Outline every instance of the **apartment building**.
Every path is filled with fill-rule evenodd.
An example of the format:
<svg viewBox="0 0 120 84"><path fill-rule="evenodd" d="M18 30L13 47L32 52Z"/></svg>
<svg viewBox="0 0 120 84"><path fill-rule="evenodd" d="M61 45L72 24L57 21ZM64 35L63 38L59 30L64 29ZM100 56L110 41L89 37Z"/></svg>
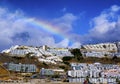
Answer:
<svg viewBox="0 0 120 84"><path fill-rule="evenodd" d="M89 78L89 81L93 83L98 83L96 82L101 83L106 83L104 82L111 83L115 83L117 78L120 79L120 67L119 65L109 64L94 63L94 64L78 63L79 64L75 63L71 63L71 70L70 70L67 72L68 78L70 82L79 82L83 83L83 81L87 78Z"/></svg>
<svg viewBox="0 0 120 84"><path fill-rule="evenodd" d="M37 70L37 69L36 65L32 64L20 64L22 63L16 64L12 63L8 63L7 65L7 69L10 71L19 72L32 73L36 72Z"/></svg>
<svg viewBox="0 0 120 84"><path fill-rule="evenodd" d="M108 56L114 56L114 54L118 52L118 45L117 47L116 43L102 43L98 44L93 44L87 45L83 45L81 49L83 55L87 57L103 57L107 55Z"/></svg>

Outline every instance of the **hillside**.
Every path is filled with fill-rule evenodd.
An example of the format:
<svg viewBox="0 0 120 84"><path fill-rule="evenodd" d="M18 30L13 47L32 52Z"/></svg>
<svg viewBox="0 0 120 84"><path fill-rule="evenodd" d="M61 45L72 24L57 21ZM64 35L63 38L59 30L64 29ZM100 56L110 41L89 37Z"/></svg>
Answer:
<svg viewBox="0 0 120 84"><path fill-rule="evenodd" d="M60 68L65 69L66 72L69 68L70 70L70 68L69 64L73 62L82 63L92 63L99 62L105 64L118 64L119 63L120 65L120 58L114 58L116 59L106 57L102 58L93 57L89 57L77 59L77 58L72 57L71 56L69 60L63 60L63 63L59 63L55 65L53 64L48 64L44 62L39 62L37 58L31 57L25 56L27 57L21 58L17 58L9 56L6 54L0 54L0 62L3 63L7 62L10 63L10 62L17 63L30 64L34 64L39 68L37 69L46 68Z"/></svg>
<svg viewBox="0 0 120 84"><path fill-rule="evenodd" d="M9 74L9 70L8 72L4 67L0 65L0 77L9 76L10 72Z"/></svg>
<svg viewBox="0 0 120 84"><path fill-rule="evenodd" d="M104 57L103 58L91 57L83 57L85 58L78 59L74 58L70 58L64 59L65 64L66 62L69 63L75 62L76 63L92 63L99 62L103 64L120 64L120 58L114 58L116 59L112 58Z"/></svg>
<svg viewBox="0 0 120 84"><path fill-rule="evenodd" d="M0 53L0 62L3 63L7 63L5 62L10 63L10 62L17 63L30 64L35 64L38 68L39 69L44 68L42 67L47 68L56 68L54 67L58 68L60 66L52 64L48 64L44 62L39 62L37 58L33 57L29 57L27 56L23 58L18 58L12 57L6 54Z"/></svg>

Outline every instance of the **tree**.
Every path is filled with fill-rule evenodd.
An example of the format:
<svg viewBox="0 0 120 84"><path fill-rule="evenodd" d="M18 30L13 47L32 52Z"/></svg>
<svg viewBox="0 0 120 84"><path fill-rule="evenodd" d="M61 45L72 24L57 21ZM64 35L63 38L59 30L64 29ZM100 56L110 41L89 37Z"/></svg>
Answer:
<svg viewBox="0 0 120 84"><path fill-rule="evenodd" d="M71 52L74 56L82 56L81 51L80 53L80 49L76 48L77 49L72 49Z"/></svg>
<svg viewBox="0 0 120 84"><path fill-rule="evenodd" d="M77 60L83 59L82 54L80 50L81 49L75 48L77 49L72 49L71 52Z"/></svg>
<svg viewBox="0 0 120 84"><path fill-rule="evenodd" d="M115 54L112 59L114 62L115 63L117 63L119 60L117 56Z"/></svg>
<svg viewBox="0 0 120 84"><path fill-rule="evenodd" d="M112 59L112 60L116 60L117 58L117 56L115 54Z"/></svg>
<svg viewBox="0 0 120 84"><path fill-rule="evenodd" d="M61 59L64 61L70 61L73 57L66 56Z"/></svg>
<svg viewBox="0 0 120 84"><path fill-rule="evenodd" d="M120 84L120 81L117 77L116 80L117 84Z"/></svg>

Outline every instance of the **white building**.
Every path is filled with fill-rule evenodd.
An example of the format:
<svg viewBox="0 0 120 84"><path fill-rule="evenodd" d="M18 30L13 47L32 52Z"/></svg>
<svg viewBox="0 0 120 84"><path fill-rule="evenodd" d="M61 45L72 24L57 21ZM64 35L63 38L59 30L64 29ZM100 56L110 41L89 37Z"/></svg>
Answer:
<svg viewBox="0 0 120 84"><path fill-rule="evenodd" d="M45 62L49 63L56 64L63 61L60 59L65 56L73 56L69 50L70 49L62 48L48 48L47 46L39 47L25 46L20 46L16 45L18 46L12 46L10 49L4 50L1 52L4 53L10 54L8 55L14 57L19 57L32 56L37 57L40 62Z"/></svg>
<svg viewBox="0 0 120 84"><path fill-rule="evenodd" d="M115 53L117 53L118 49L116 44L114 43L102 43L98 44L93 44L87 45L83 45L81 49L83 55L87 57L104 57L106 55L110 56L114 56Z"/></svg>
<svg viewBox="0 0 120 84"><path fill-rule="evenodd" d="M28 73L32 72L36 72L37 68L36 65L32 64L19 64L9 63L8 66L8 70L18 72L27 72L25 73L30 72Z"/></svg>
<svg viewBox="0 0 120 84"><path fill-rule="evenodd" d="M88 50L89 51L104 51L113 52L111 51L116 52L117 52L117 47L115 43L102 43L98 44L95 44L91 45L93 44L89 45L83 45L84 49Z"/></svg>
<svg viewBox="0 0 120 84"><path fill-rule="evenodd" d="M120 78L120 67L119 65L109 64L103 64L97 63L91 64L81 63L77 64L79 63L75 64L77 63L71 63L71 66L72 70L69 70L67 74L68 74L68 75L69 82L79 82L83 83L86 78L87 77L88 77L90 82L92 83L96 83L94 84L99 83L116 83L116 78Z"/></svg>
<svg viewBox="0 0 120 84"><path fill-rule="evenodd" d="M49 52L56 56L62 57L67 56L73 56L69 50L70 49L62 48L50 48L46 50L48 51L46 52Z"/></svg>

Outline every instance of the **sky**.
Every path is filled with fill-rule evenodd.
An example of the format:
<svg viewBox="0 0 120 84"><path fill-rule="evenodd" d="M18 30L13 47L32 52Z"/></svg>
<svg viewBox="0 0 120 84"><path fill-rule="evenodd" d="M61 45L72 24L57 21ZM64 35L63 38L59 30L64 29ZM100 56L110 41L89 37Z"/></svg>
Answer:
<svg viewBox="0 0 120 84"><path fill-rule="evenodd" d="M105 42L113 42L120 41L120 0L0 0L0 31L1 29L0 36L0 50L2 50L11 47L9 46L20 45L29 45L36 46L47 45L51 47L71 47L76 48L81 46L79 45L87 44L91 44Z"/></svg>

